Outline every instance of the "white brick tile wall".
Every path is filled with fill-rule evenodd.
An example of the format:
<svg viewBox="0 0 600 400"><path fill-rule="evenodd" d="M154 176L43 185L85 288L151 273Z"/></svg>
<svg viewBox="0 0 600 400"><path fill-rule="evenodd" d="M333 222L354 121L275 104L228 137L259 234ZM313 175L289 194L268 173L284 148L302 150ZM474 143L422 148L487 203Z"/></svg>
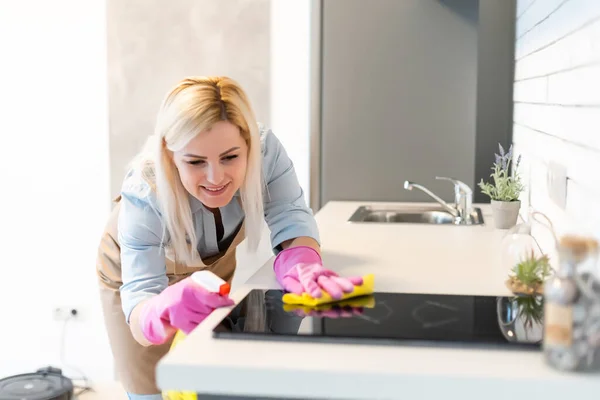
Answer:
<svg viewBox="0 0 600 400"><path fill-rule="evenodd" d="M517 23L516 30L513 139L515 153L523 156L521 171L528 189L522 194L523 212L527 212L529 206L547 215L553 222L559 234L576 231L593 234L600 240L600 0L517 0ZM548 166L551 161L567 168L567 198L563 208L550 199L548 187ZM551 242L547 236L542 240L544 246L551 246Z"/></svg>
<svg viewBox="0 0 600 400"><path fill-rule="evenodd" d="M518 102L533 103L546 103L548 94L548 77L543 77L518 81L514 82L513 95L514 101Z"/></svg>
<svg viewBox="0 0 600 400"><path fill-rule="evenodd" d="M596 150L600 151L600 113L598 109L591 107L566 107L559 105L533 104L515 103L513 113L514 122L521 126L530 128L582 146L586 146Z"/></svg>
<svg viewBox="0 0 600 400"><path fill-rule="evenodd" d="M596 9L600 6L599 0L536 0L531 6L516 22L516 59L518 60L543 49L572 34L597 20L599 16Z"/></svg>
<svg viewBox="0 0 600 400"><path fill-rule="evenodd" d="M553 161L565 166L567 170L567 175L569 179L574 179L591 188L599 187L600 183L599 170L600 172L600 154L598 151L586 146L580 146L569 141L552 136L544 132L537 131L515 124L513 125L513 142L519 145L520 150L523 154L523 158L542 162L546 164Z"/></svg>
<svg viewBox="0 0 600 400"><path fill-rule="evenodd" d="M534 1L528 9L520 17L516 26L516 37L520 38L537 25L545 18L546 18L554 12L564 4L566 0L543 0L541 1Z"/></svg>
<svg viewBox="0 0 600 400"><path fill-rule="evenodd" d="M600 190L597 188L590 188L573 180L569 180L567 188L568 193L566 210L568 215L572 218L572 223L581 229L591 232L600 239L600 213L597 211L600 197Z"/></svg>
<svg viewBox="0 0 600 400"><path fill-rule="evenodd" d="M600 61L600 19L559 41L553 45L545 48L517 61L515 65L515 80L518 81L534 77L546 76L550 74L584 65L588 65Z"/></svg>
<svg viewBox="0 0 600 400"><path fill-rule="evenodd" d="M547 102L551 104L572 105L600 105L600 63L590 67L579 68L572 70L549 75L547 85Z"/></svg>
<svg viewBox="0 0 600 400"><path fill-rule="evenodd" d="M520 1L517 3L516 14L517 16L521 16L525 12L532 6L535 1L536 0L522 0L524 1Z"/></svg>

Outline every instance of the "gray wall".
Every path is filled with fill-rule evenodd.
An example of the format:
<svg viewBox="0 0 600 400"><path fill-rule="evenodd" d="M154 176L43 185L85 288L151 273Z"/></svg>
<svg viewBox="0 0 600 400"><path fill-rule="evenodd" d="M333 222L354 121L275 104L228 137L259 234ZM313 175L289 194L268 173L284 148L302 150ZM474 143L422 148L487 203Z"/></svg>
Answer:
<svg viewBox="0 0 600 400"><path fill-rule="evenodd" d="M477 1L398 0L327 0L323 2L322 51L322 158L321 205L333 199L401 201L428 200L423 194L403 190L403 180L414 180L452 200L452 185L434 180L436 175L452 176L474 185L475 118L477 73Z"/></svg>
<svg viewBox="0 0 600 400"><path fill-rule="evenodd" d="M512 30L511 12L514 8L514 0L375 0L368 3L360 0L327 0L322 2L321 172L320 176L321 206L331 200L398 201L430 201L429 197L417 191L409 192L402 188L403 180L412 180L427 186L448 201L453 201L453 188L449 183L434 180L436 175L451 176L464 181L477 192L476 184L483 175L489 175L489 151L499 142L508 143L512 113ZM488 158L481 160L475 156L480 152ZM486 24L481 30L479 22Z"/></svg>
<svg viewBox="0 0 600 400"><path fill-rule="evenodd" d="M128 1L108 0L107 20L108 24L108 62L110 141L111 196L118 193L125 170L125 166L152 132L159 105L166 92L180 79L188 75L227 75L239 81L249 94L259 120L269 123L270 51L270 0L177 0L166 2L159 0L132 0Z"/></svg>
<svg viewBox="0 0 600 400"><path fill-rule="evenodd" d="M476 125L477 133L476 137L475 182L488 181L494 156L498 151L498 142L508 149L512 139L513 98L515 23L516 9L515 0L480 0L479 11L478 56L477 105ZM474 198L475 202L489 202L489 198L476 189Z"/></svg>

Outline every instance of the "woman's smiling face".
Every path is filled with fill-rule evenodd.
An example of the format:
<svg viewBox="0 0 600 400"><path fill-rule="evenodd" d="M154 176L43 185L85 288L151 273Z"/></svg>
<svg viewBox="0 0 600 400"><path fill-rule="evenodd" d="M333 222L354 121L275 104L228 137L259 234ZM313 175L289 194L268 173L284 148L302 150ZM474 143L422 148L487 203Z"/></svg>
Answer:
<svg viewBox="0 0 600 400"><path fill-rule="evenodd" d="M248 147L237 126L227 121L219 121L209 129L201 132L182 149L173 153L173 160L178 170L181 181L185 189L207 207L213 209L226 206L244 182L247 166Z"/></svg>

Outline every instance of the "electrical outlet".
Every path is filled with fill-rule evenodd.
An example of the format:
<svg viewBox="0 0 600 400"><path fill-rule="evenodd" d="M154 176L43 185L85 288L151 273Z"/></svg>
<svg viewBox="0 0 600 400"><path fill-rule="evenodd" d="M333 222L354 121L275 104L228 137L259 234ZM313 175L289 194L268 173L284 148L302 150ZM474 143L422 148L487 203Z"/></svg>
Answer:
<svg viewBox="0 0 600 400"><path fill-rule="evenodd" d="M558 206L564 210L566 207L567 185L567 172L566 167L551 160L548 165L547 174L547 186L549 198Z"/></svg>
<svg viewBox="0 0 600 400"><path fill-rule="evenodd" d="M77 307L65 306L60 307L55 307L53 310L53 320L58 321L64 321L70 319L79 318L79 311Z"/></svg>

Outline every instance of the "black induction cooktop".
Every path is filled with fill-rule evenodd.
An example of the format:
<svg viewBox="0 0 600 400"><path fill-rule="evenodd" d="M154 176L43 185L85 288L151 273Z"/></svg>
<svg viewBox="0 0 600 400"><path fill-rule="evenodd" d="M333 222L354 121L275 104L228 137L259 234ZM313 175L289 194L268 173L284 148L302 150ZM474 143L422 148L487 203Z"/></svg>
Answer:
<svg viewBox="0 0 600 400"><path fill-rule="evenodd" d="M402 345L499 347L505 349L526 349L537 350L541 349L543 299L539 296L510 297L378 292L371 295L313 308L288 305L282 302L283 291L277 290L255 290L250 291L213 330L214 337L221 339L304 341L336 343L353 343Z"/></svg>

